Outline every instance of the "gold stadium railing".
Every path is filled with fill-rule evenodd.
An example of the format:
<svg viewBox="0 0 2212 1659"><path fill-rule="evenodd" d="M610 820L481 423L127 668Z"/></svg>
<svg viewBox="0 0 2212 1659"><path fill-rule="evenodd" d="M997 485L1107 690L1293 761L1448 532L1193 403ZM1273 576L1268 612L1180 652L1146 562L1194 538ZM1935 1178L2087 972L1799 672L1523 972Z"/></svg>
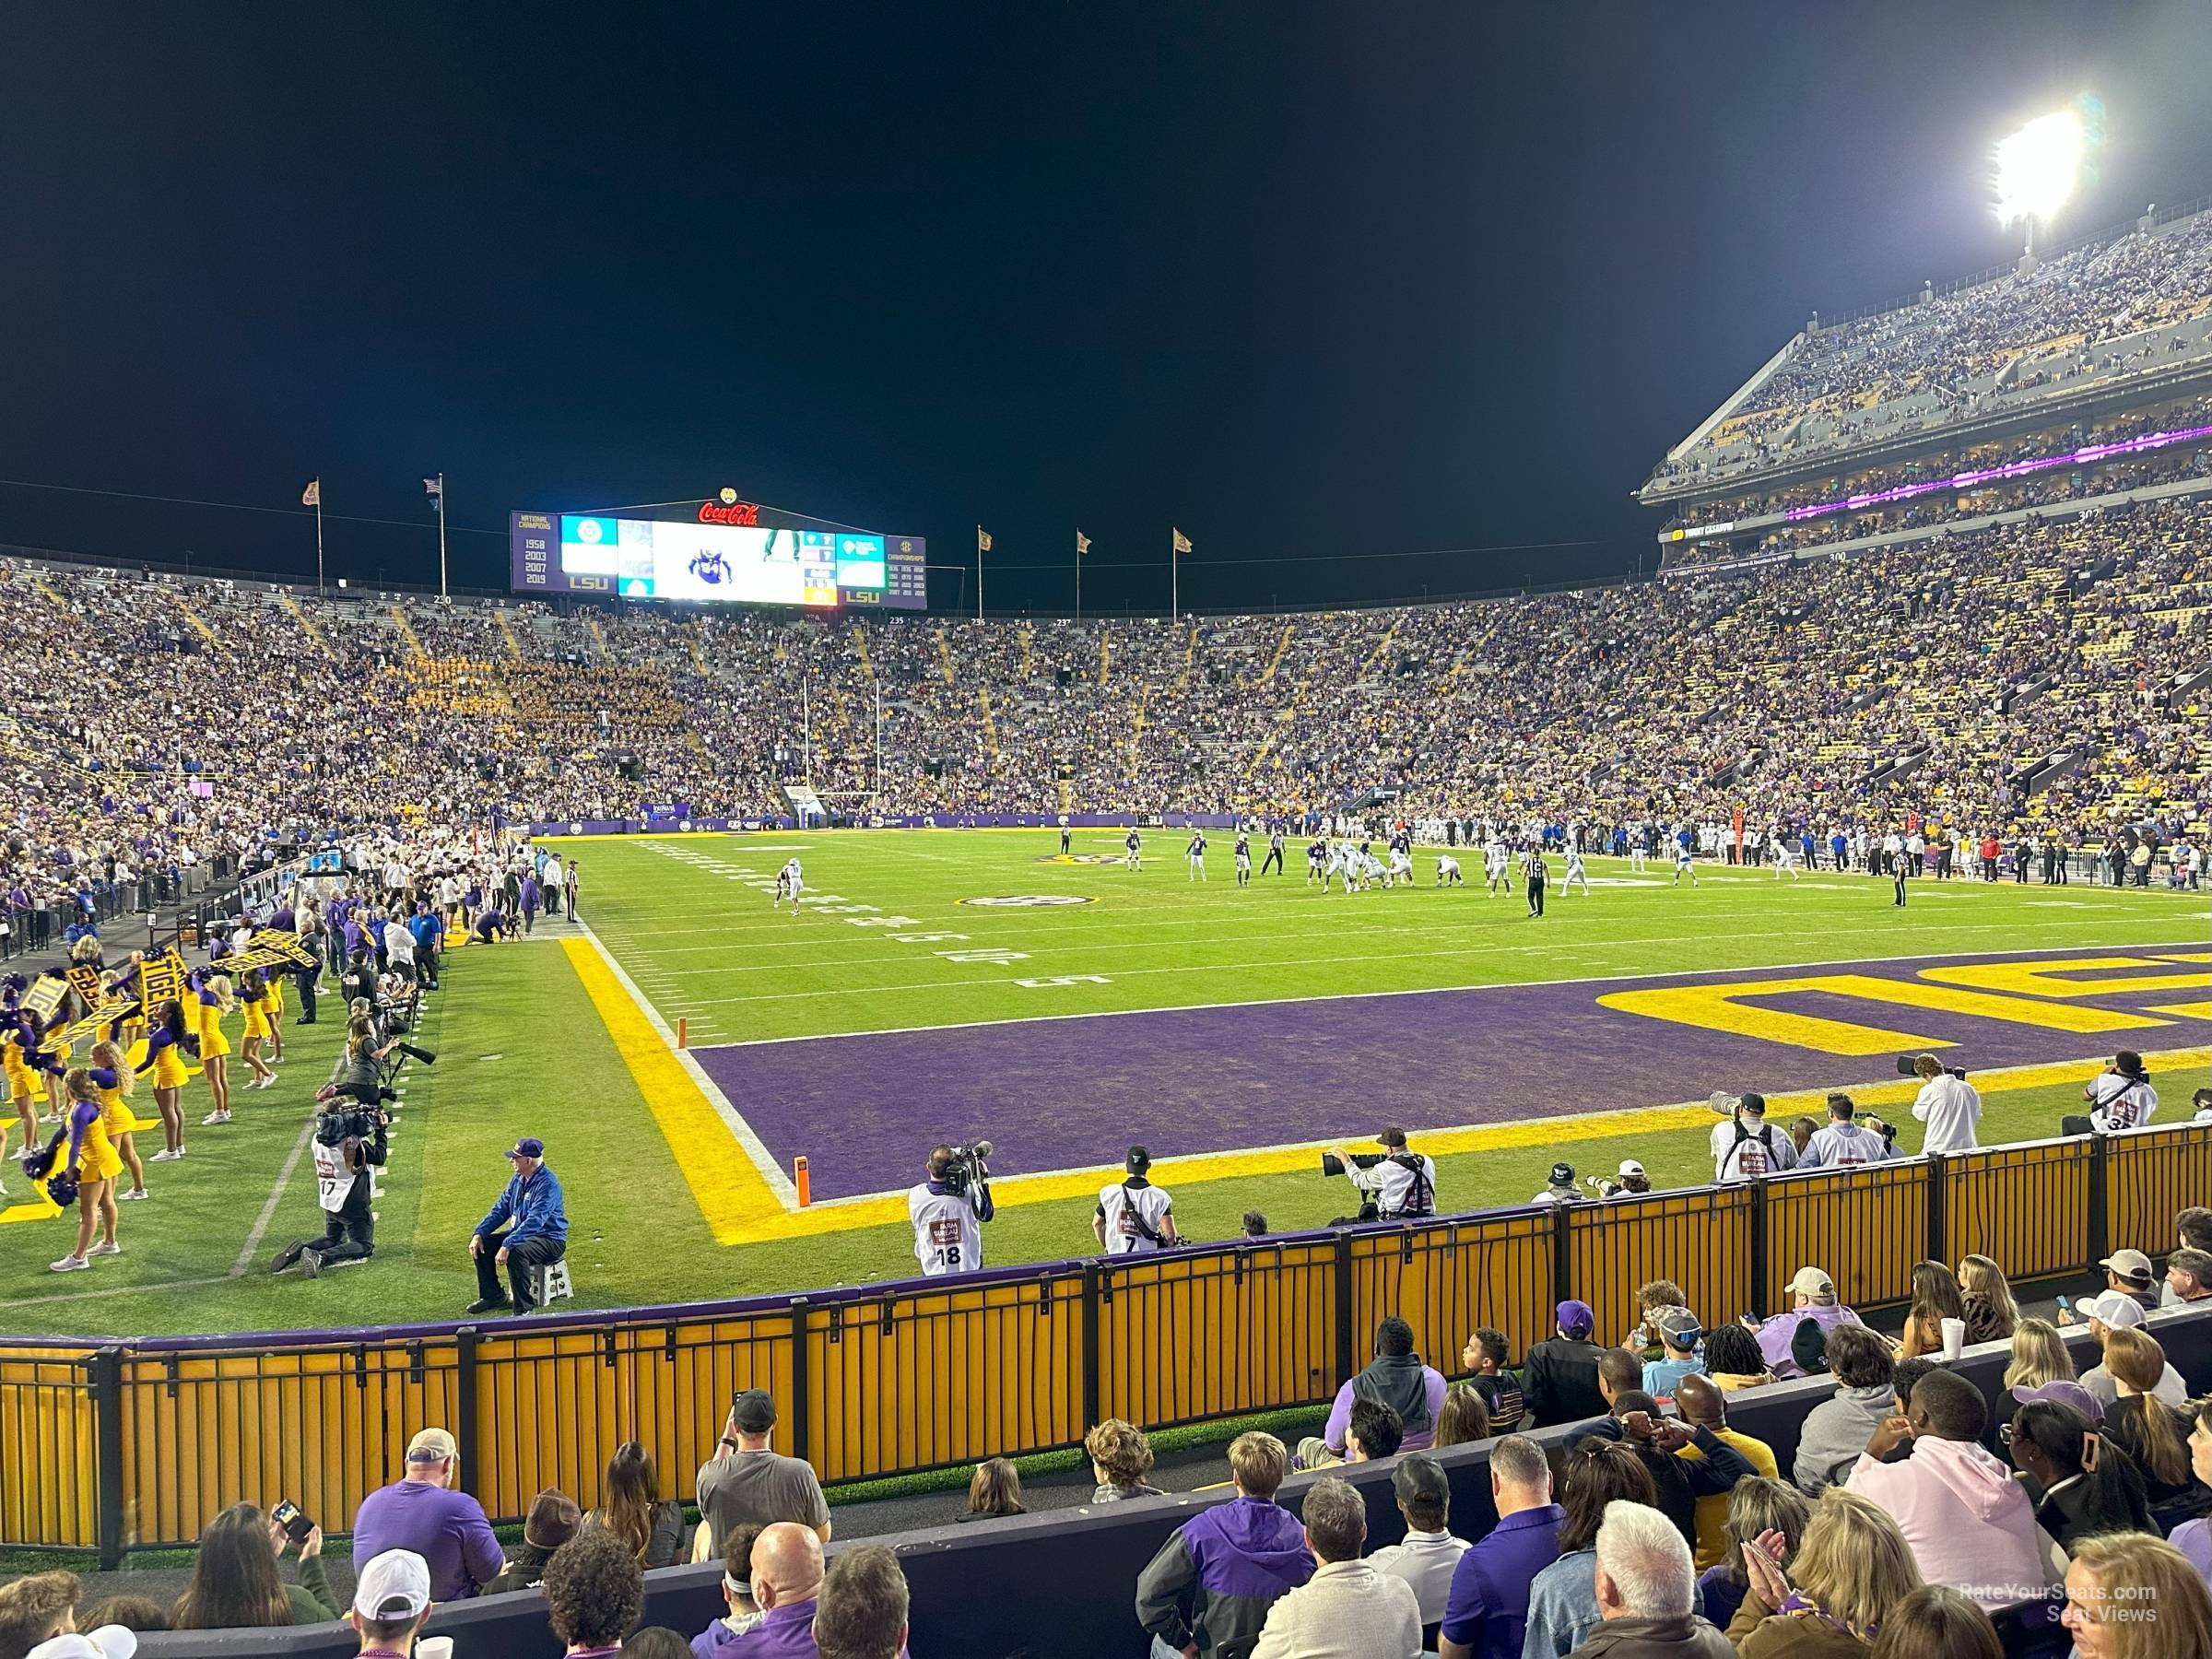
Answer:
<svg viewBox="0 0 2212 1659"><path fill-rule="evenodd" d="M1550 1334L1558 1300L1587 1300L1609 1335L1631 1327L1639 1284L1671 1277L1708 1322L1779 1308L1798 1265L1824 1266L1849 1304L1876 1310L1905 1300L1914 1262L1986 1253L2020 1283L2084 1273L2117 1243L2161 1253L2171 1245L2174 1211L2212 1193L2212 1125L2185 1124L2120 1136L2071 1138L1604 1203L1481 1213L726 1304L582 1312L515 1324L100 1344L0 1338L0 1544L93 1550L111 1564L127 1549L186 1544L228 1503L289 1497L336 1531L397 1469L401 1448L418 1427L442 1424L460 1441L463 1483L496 1519L515 1520L547 1485L592 1500L616 1446L641 1441L675 1489L712 1451L734 1394L759 1385L780 1402L777 1443L837 1482L1069 1447L1104 1416L1158 1427L1323 1404L1363 1361L1382 1317L1406 1317L1422 1352L1449 1372L1477 1325L1499 1326L1516 1353Z"/></svg>

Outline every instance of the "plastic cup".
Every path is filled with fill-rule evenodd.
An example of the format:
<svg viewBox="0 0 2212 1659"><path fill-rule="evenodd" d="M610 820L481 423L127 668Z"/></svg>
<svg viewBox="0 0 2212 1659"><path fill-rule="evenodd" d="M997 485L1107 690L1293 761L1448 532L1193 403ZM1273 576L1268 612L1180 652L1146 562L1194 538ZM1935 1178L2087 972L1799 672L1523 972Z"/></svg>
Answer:
<svg viewBox="0 0 2212 1659"><path fill-rule="evenodd" d="M1964 1346L1965 1324L1961 1318L1943 1317L1941 1321L1942 1351L1945 1361L1952 1361L1959 1359Z"/></svg>
<svg viewBox="0 0 2212 1659"><path fill-rule="evenodd" d="M451 1637L438 1636L422 1638L416 1642L415 1653L418 1659L453 1659L454 1641Z"/></svg>

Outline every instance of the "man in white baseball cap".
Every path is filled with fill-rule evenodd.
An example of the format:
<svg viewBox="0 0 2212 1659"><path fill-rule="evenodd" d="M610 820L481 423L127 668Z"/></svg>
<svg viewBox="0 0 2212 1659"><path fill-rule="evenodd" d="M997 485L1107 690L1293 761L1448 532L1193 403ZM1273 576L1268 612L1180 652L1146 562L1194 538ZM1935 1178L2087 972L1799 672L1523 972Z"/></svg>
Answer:
<svg viewBox="0 0 2212 1659"><path fill-rule="evenodd" d="M2076 1307L2086 1315L2088 1329L2101 1348L2113 1330L2143 1327L2147 1322L2143 1308L2135 1299L2120 1290L2106 1290L2086 1305L2077 1302ZM2118 1402L2117 1387L2106 1366L2101 1362L2079 1377L2080 1384L2109 1411ZM2189 1397L2184 1381L2170 1361L2152 1394L2178 1410ZM2060 1310L2061 1322L2067 1322L2066 1309Z"/></svg>
<svg viewBox="0 0 2212 1659"><path fill-rule="evenodd" d="M429 1568L424 1557L409 1549L388 1549L370 1559L359 1572L348 1621L360 1639L362 1653L409 1659L431 1607Z"/></svg>
<svg viewBox="0 0 2212 1659"><path fill-rule="evenodd" d="M2128 1295L2149 1312L2157 1307L2156 1275L2150 1258L2143 1252L2134 1249L2121 1249L2098 1263L2108 1274L2108 1288Z"/></svg>
<svg viewBox="0 0 2212 1659"><path fill-rule="evenodd" d="M1768 1366L1779 1380L1803 1375L1793 1353L1792 1343L1799 1324L1809 1318L1830 1335L1838 1326L1861 1323L1854 1311L1841 1304L1834 1282L1825 1271L1810 1265L1800 1268L1785 1288L1791 1307L1760 1322L1744 1320L1756 1335Z"/></svg>

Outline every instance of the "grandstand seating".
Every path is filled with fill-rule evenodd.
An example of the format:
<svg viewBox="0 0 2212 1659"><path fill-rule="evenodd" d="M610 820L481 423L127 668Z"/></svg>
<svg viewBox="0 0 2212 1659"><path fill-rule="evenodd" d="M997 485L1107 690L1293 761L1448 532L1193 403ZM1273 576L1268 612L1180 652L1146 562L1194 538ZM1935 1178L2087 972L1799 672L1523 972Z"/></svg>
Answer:
<svg viewBox="0 0 2212 1659"><path fill-rule="evenodd" d="M1766 373L1747 384L1701 435L1670 453L1643 488L1647 500L1718 488L1754 475L1976 421L2014 418L2051 405L2076 406L2088 394L2123 395L2132 382L2171 380L2212 369L2212 212L2200 214L2080 246L1990 280L1836 325L1809 327Z"/></svg>
<svg viewBox="0 0 2212 1659"><path fill-rule="evenodd" d="M913 1651L991 1654L1028 1650L1078 1659L1122 1659L1144 1646L1132 1612L1132 1590L1138 1571L1171 1531L1198 1509L1228 1500L1228 1492L1170 1496L868 1539L895 1547L911 1588ZM561 1650L546 1627L541 1595L533 1590L441 1608L429 1631L451 1634L464 1653L497 1653L504 1659L556 1659ZM250 1632L153 1635L141 1640L146 1659L199 1659L242 1653L283 1654L288 1659L347 1659L359 1646L347 1626L329 1625ZM1790 1468L1805 1414L1832 1391L1824 1378L1737 1393L1730 1398L1729 1426L1769 1443L1783 1469ZM724 1610L718 1565L648 1573L645 1621L695 1633ZM1494 1523L1486 1442L1434 1452L1451 1477L1451 1528L1464 1537L1480 1537ZM2161 1317L2153 1328L2170 1360L2199 1392L2212 1380L2212 1313L2179 1313ZM1369 1549L1399 1540L1405 1531L1391 1489L1394 1459L1329 1471L1352 1482L1368 1502ZM1994 1407L2008 1405L2001 1381L2008 1348L1997 1343L1968 1350L1953 1368L1976 1384ZM1282 1490L1281 1500L1295 1510L1312 1477L1293 1476ZM1571 1430L1536 1430L1538 1441L1556 1443ZM2072 1339L2087 1370L2086 1335ZM830 1557L856 1541L831 1544Z"/></svg>
<svg viewBox="0 0 2212 1659"><path fill-rule="evenodd" d="M2163 841L2202 815L2210 790L2200 707L2155 707L2149 689L2212 662L2212 503L2171 500L2124 514L2023 524L1771 571L1524 598L1348 612L1086 623L547 609L544 605L324 600L265 587L23 565L0 570L0 681L16 713L0 766L19 809L2 875L25 904L56 903L111 850L148 869L188 865L416 809L451 820L627 818L642 800L685 802L699 815L774 813L780 783L805 776L834 808L905 813L1225 810L1273 814L1329 806L1375 785L1402 790L1402 813L1557 821L1722 820L1741 802L1756 822L1881 829L1911 810L1973 830L2053 825L2080 846L2140 819ZM2073 745L2095 759L2023 802L2006 782L2027 764ZM1929 758L1900 787L1868 782L1882 758L1927 747ZM1994 712L2007 689L2033 682L2052 688Z"/></svg>

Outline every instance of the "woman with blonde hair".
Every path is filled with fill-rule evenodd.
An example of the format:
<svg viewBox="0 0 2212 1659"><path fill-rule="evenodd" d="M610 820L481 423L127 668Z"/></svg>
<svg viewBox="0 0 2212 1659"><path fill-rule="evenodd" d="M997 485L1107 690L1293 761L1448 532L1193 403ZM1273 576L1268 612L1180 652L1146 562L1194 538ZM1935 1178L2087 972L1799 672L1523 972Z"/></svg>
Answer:
<svg viewBox="0 0 2212 1659"><path fill-rule="evenodd" d="M2007 1280L1998 1264L1987 1255L1971 1254L1963 1258L1959 1269L1966 1325L1965 1342L1972 1344L2010 1339L2019 1321L2019 1311Z"/></svg>
<svg viewBox="0 0 2212 1659"><path fill-rule="evenodd" d="M1773 1561L1781 1535L1771 1532L1741 1547L1749 1587L1727 1633L1739 1653L1750 1659L1777 1654L1854 1655L1868 1653L1880 1627L1896 1606L1923 1585L1909 1543L1893 1519L1875 1504L1837 1486L1823 1489L1786 1578Z"/></svg>
<svg viewBox="0 0 2212 1659"><path fill-rule="evenodd" d="M2052 1382L2078 1380L2071 1355L2055 1326L2044 1320L2033 1316L2020 1318L2011 1336L2011 1359L2001 1379L2006 1389L2040 1387Z"/></svg>
<svg viewBox="0 0 2212 1659"><path fill-rule="evenodd" d="M254 1076L249 1088L265 1088L276 1083L277 1075L262 1057L262 1045L272 1039L273 1031L268 1014L268 994L260 969L249 969L238 982L237 994L245 1008L245 1029L239 1054Z"/></svg>
<svg viewBox="0 0 2212 1659"><path fill-rule="evenodd" d="M1796 1556L1813 1509L1808 1500L1789 1482L1754 1476L1739 1480L1728 1494L1724 1559L1702 1571L1698 1582L1707 1618L1724 1630L1741 1605L1748 1584L1741 1546L1762 1536L1780 1536L1779 1563L1786 1571Z"/></svg>
<svg viewBox="0 0 2212 1659"><path fill-rule="evenodd" d="M67 1146L55 1159L76 1184L79 1215L75 1250L49 1266L55 1272L81 1271L89 1266L89 1257L122 1254L116 1236L118 1216L112 1186L124 1165L107 1137L99 1089L88 1067L71 1067L63 1077L63 1089L71 1105L66 1121ZM96 1221L103 1237L98 1245L91 1244Z"/></svg>
<svg viewBox="0 0 2212 1659"><path fill-rule="evenodd" d="M2078 1659L2172 1659L2212 1653L2212 1594L2188 1559L2176 1547L2147 1533L2112 1533L2078 1540L2065 1580L2065 1604L2059 1621L2072 1634Z"/></svg>
<svg viewBox="0 0 2212 1659"><path fill-rule="evenodd" d="M1903 1326L1901 1358L1940 1356L1943 1351L1942 1320L1948 1318L1965 1322L1964 1300L1959 1281L1946 1263L1924 1261L1915 1265L1911 1273L1912 1303Z"/></svg>
<svg viewBox="0 0 2212 1659"><path fill-rule="evenodd" d="M2153 1519L2163 1532L2200 1513L2206 1493L2194 1478L2188 1440L2193 1427L2188 1418L2153 1394L2168 1367L2162 1347L2140 1327L2118 1327L2107 1332L2103 1359L2119 1398L2106 1413L2103 1432L2127 1453L2141 1472Z"/></svg>
<svg viewBox="0 0 2212 1659"><path fill-rule="evenodd" d="M194 1022L200 1047L199 1057L215 1111L204 1122L211 1125L229 1121L230 1099L227 1065L232 1048L222 1028L222 1018L237 1008L230 982L224 974L197 970L187 981L194 997L186 1017Z"/></svg>
<svg viewBox="0 0 2212 1659"><path fill-rule="evenodd" d="M112 1039L96 1043L89 1053L91 1076L99 1091L107 1137L133 1178L133 1188L114 1194L119 1202L147 1199L143 1163L135 1148L133 1135L137 1122L134 1112L127 1102L135 1088L135 1076L119 1043Z"/></svg>

